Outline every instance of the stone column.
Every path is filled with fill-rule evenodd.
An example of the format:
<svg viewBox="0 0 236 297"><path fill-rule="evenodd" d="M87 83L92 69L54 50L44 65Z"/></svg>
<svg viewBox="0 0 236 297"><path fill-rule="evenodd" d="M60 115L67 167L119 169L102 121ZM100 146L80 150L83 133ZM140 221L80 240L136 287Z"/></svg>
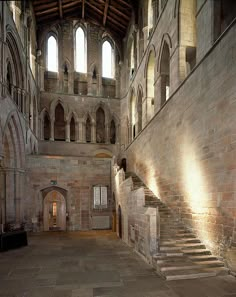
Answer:
<svg viewBox="0 0 236 297"><path fill-rule="evenodd" d="M109 123L106 123L105 126L105 141L106 143L110 143L110 140L109 133L110 135L109 130Z"/></svg>
<svg viewBox="0 0 236 297"><path fill-rule="evenodd" d="M87 77L87 95L92 96L93 95L92 88L92 73L90 72L88 72Z"/></svg>
<svg viewBox="0 0 236 297"><path fill-rule="evenodd" d="M95 123L91 123L91 143L96 143L96 127Z"/></svg>
<svg viewBox="0 0 236 297"><path fill-rule="evenodd" d="M20 172L16 171L15 172L15 203L15 219L16 223L20 223L20 209L21 197L20 193L21 195L21 187L20 189L21 183L20 176Z"/></svg>
<svg viewBox="0 0 236 297"><path fill-rule="evenodd" d="M5 181L6 179L5 186L6 191L5 200L5 206L6 204L5 211L6 223L15 222L15 216L16 212L15 207L15 174L14 169L9 169L4 173L6 174Z"/></svg>
<svg viewBox="0 0 236 297"><path fill-rule="evenodd" d="M85 135L85 130L87 129L83 129L83 122L80 120L78 123L78 129L77 138L77 142L86 142Z"/></svg>
<svg viewBox="0 0 236 297"><path fill-rule="evenodd" d="M97 74L98 78L97 92L97 96L102 96L102 74Z"/></svg>
<svg viewBox="0 0 236 297"><path fill-rule="evenodd" d="M0 229L4 223L5 225L6 219L5 215L6 216L5 212L6 206L6 195L5 191L6 187L6 179L5 172L1 164L2 161L0 159Z"/></svg>
<svg viewBox="0 0 236 297"><path fill-rule="evenodd" d="M144 52L146 50L148 42L148 32L149 34L148 26L147 26L143 28L144 40Z"/></svg>
<svg viewBox="0 0 236 297"><path fill-rule="evenodd" d="M40 80L40 91L44 91L44 74L45 70L44 67L40 66L39 65L39 70L40 74L39 72Z"/></svg>
<svg viewBox="0 0 236 297"><path fill-rule="evenodd" d="M66 123L66 132L65 130L66 134L66 142L70 142L70 124L68 120Z"/></svg>
<svg viewBox="0 0 236 297"><path fill-rule="evenodd" d="M21 94L21 89L19 88L17 88L17 94L16 98L17 98L16 104L17 104L19 110L21 111L21 107L22 103L21 104L22 99Z"/></svg>
<svg viewBox="0 0 236 297"><path fill-rule="evenodd" d="M22 89L21 91L22 101L22 113L26 115L26 101L25 103L26 99L26 94L25 90Z"/></svg>
<svg viewBox="0 0 236 297"><path fill-rule="evenodd" d="M116 74L116 78L115 76L116 80L116 98L120 98L120 65L117 65Z"/></svg>
<svg viewBox="0 0 236 297"><path fill-rule="evenodd" d="M55 120L53 117L50 122L51 126L50 133L50 141L54 141L54 124Z"/></svg>

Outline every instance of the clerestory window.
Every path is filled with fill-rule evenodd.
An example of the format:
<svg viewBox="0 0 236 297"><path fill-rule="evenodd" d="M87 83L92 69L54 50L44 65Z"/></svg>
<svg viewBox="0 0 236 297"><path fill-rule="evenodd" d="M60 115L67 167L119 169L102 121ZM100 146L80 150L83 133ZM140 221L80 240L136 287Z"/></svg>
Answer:
<svg viewBox="0 0 236 297"><path fill-rule="evenodd" d="M50 71L54 72L58 72L58 47L57 42L55 37L51 35L48 39L47 44L47 70Z"/></svg>
<svg viewBox="0 0 236 297"><path fill-rule="evenodd" d="M104 41L102 47L102 76L106 78L113 78L114 76L113 56L113 50L111 45L109 41Z"/></svg>
<svg viewBox="0 0 236 297"><path fill-rule="evenodd" d="M76 71L79 72L85 73L87 72L86 53L86 40L84 30L80 27L78 27L76 31L76 35L75 37L76 41L76 45L75 47L76 51L75 55L76 63Z"/></svg>

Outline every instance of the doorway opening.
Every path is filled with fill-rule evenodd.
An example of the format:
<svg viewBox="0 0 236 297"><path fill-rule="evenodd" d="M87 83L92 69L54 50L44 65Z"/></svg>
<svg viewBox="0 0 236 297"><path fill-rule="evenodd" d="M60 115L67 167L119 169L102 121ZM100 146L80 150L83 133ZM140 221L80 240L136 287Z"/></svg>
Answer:
<svg viewBox="0 0 236 297"><path fill-rule="evenodd" d="M44 231L61 231L66 230L66 201L64 196L60 192L56 190L51 190L53 191L48 192L44 199Z"/></svg>

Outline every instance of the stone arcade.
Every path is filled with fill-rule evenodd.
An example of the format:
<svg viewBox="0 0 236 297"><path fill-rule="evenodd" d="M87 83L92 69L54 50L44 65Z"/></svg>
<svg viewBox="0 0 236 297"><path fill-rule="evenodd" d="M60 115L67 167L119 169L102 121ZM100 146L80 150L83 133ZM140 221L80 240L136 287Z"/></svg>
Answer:
<svg viewBox="0 0 236 297"><path fill-rule="evenodd" d="M236 0L80 0L24 1L0 1L0 222L2 231L24 228L31 232L54 231L79 231L111 229L167 279L190 278L236 272L236 44Z"/></svg>

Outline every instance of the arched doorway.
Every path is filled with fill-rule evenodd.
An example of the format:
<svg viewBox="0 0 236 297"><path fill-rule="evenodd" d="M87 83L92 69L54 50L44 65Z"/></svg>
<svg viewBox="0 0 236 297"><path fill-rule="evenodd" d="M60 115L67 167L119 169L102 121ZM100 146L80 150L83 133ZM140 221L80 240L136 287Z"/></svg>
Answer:
<svg viewBox="0 0 236 297"><path fill-rule="evenodd" d="M44 199L43 203L44 231L59 231L66 230L66 201L64 195L60 192L56 190L51 190L53 191L48 192Z"/></svg>
<svg viewBox="0 0 236 297"><path fill-rule="evenodd" d="M118 225L119 237L122 238L122 214L120 205L119 204L118 211Z"/></svg>

